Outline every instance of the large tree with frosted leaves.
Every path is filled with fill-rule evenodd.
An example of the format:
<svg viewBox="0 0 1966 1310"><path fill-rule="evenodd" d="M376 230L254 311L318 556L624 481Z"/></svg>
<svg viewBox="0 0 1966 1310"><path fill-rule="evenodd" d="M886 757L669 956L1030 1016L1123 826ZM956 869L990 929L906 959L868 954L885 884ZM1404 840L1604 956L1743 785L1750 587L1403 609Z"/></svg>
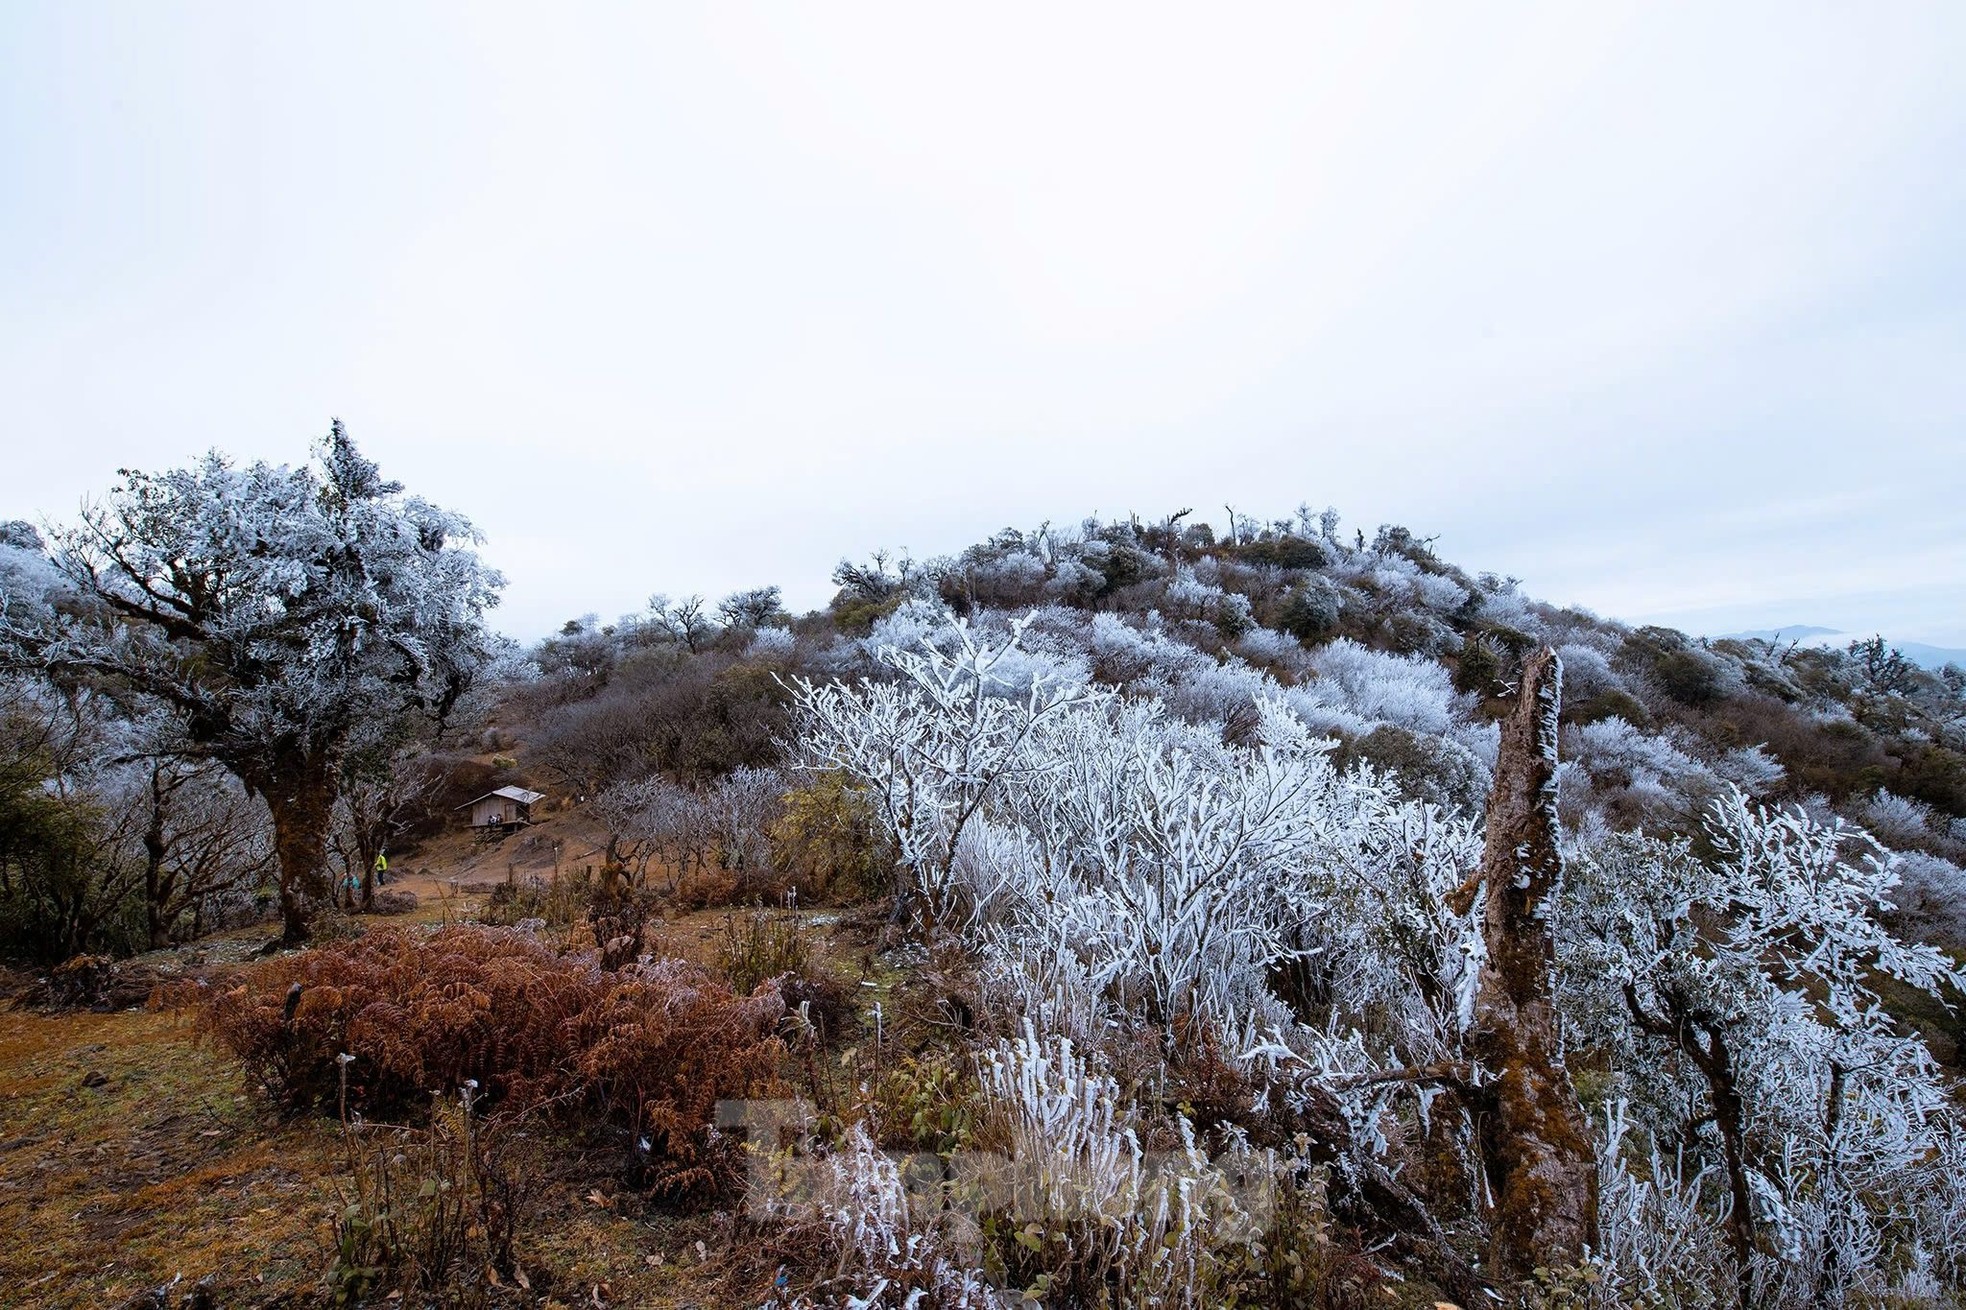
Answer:
<svg viewBox="0 0 1966 1310"><path fill-rule="evenodd" d="M365 727L404 713L443 717L493 653L484 618L504 581L470 549L478 539L469 522L386 481L336 421L307 466L235 465L216 451L189 468L154 474L129 471L104 500L85 507L78 525L57 533L50 554L67 587L51 606L41 597L0 596L0 649L9 663L30 666L56 682L91 683L169 715L183 754L218 762L266 800L275 823L285 940L304 941L312 908L326 893L327 843L341 759Z"/></svg>

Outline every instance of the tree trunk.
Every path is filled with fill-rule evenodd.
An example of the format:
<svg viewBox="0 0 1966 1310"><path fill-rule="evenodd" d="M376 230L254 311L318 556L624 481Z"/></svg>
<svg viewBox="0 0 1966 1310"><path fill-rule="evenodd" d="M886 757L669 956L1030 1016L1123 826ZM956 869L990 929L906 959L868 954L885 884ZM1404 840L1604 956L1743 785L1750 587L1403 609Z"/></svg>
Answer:
<svg viewBox="0 0 1966 1310"><path fill-rule="evenodd" d="M1481 1089L1483 1154L1495 1205L1492 1260L1494 1276L1504 1284L1524 1279L1534 1268L1579 1262L1597 1238L1597 1180L1595 1154L1589 1127L1565 1068L1554 993L1554 910L1563 874L1555 809L1561 666L1553 651L1544 647L1526 661L1518 703L1503 726L1493 794L1488 811L1481 876L1486 890L1484 929L1487 957L1478 982L1471 1046L1490 1081Z"/></svg>
<svg viewBox="0 0 1966 1310"><path fill-rule="evenodd" d="M1676 997L1669 1000L1664 1016L1651 1014L1640 1003L1635 986L1627 982L1624 994L1629 1012L1640 1030L1671 1041L1696 1066L1707 1084L1714 1122L1721 1136L1730 1197L1727 1227L1729 1244L1736 1261L1738 1304L1752 1305L1752 1261L1757 1242L1750 1185L1746 1168L1746 1110L1723 1027L1687 1017L1685 1005Z"/></svg>
<svg viewBox="0 0 1966 1310"><path fill-rule="evenodd" d="M165 907L172 887L163 875L163 865L167 852L165 825L165 797L161 766L152 765L150 812L143 839L145 854L145 893L148 945L153 951L169 946L169 921Z"/></svg>
<svg viewBox="0 0 1966 1310"><path fill-rule="evenodd" d="M264 792L275 829L275 848L279 869L280 902L283 921L282 944L299 945L308 940L311 915L328 893L327 839L335 796L334 771L323 762L309 761L294 766Z"/></svg>

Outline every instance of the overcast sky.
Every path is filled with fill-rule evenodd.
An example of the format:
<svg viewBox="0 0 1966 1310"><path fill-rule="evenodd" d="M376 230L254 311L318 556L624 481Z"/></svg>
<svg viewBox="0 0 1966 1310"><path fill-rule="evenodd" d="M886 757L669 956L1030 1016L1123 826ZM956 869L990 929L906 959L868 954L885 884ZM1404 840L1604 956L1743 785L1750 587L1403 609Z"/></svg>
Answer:
<svg viewBox="0 0 1966 1310"><path fill-rule="evenodd" d="M1252 7L656 6L9 4L0 9L0 518L66 519L122 467L168 468L208 448L290 462L338 415L391 476L474 517L511 582L500 626L530 638L572 615L634 611L652 591L711 594L776 581L800 608L825 602L832 563L882 546L948 553L1003 526L1195 507L1197 520L1335 504L1351 528L1405 522L1466 567L1516 573L1537 596L1708 632L1800 622L1966 646L1966 5L1387 5Z"/></svg>

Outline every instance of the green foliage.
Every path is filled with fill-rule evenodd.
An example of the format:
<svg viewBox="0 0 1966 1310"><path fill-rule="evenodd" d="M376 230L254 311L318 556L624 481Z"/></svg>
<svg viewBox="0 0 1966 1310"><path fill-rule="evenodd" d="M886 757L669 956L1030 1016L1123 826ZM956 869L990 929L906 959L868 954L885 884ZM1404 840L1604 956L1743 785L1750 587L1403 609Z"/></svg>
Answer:
<svg viewBox="0 0 1966 1310"><path fill-rule="evenodd" d="M1666 694L1682 704L1698 707L1711 705L1722 697L1723 691L1718 669L1712 659L1692 650L1681 650L1664 655L1653 665L1652 674Z"/></svg>
<svg viewBox="0 0 1966 1310"><path fill-rule="evenodd" d="M1563 716L1569 722L1588 724L1615 717L1642 728L1650 727L1652 720L1644 705L1629 693L1614 689L1604 691L1566 707Z"/></svg>
<svg viewBox="0 0 1966 1310"><path fill-rule="evenodd" d="M540 919L550 926L561 927L581 921L593 897L594 880L590 869L585 867L545 880L536 877L494 885L482 918L485 923L508 928L526 919Z"/></svg>
<svg viewBox="0 0 1966 1310"><path fill-rule="evenodd" d="M1446 739L1418 734L1392 725L1381 725L1357 740L1345 744L1333 759L1342 767L1361 761L1392 776L1406 794L1451 809L1477 810L1485 798L1480 794L1484 779L1476 759Z"/></svg>
<svg viewBox="0 0 1966 1310"><path fill-rule="evenodd" d="M1306 642L1322 641L1336 634L1342 612L1342 601L1337 588L1322 576L1313 576L1298 584L1285 599L1277 618L1278 628Z"/></svg>
<svg viewBox="0 0 1966 1310"><path fill-rule="evenodd" d="M130 817L127 808L112 810L96 792L72 779L49 739L47 716L34 714L26 701L0 708L0 956L49 965L85 951L123 956L144 948L146 935L140 868L134 866L120 825Z"/></svg>
<svg viewBox="0 0 1966 1310"><path fill-rule="evenodd" d="M1295 569L1316 569L1325 567L1329 562L1329 554L1321 542L1299 536L1289 535L1250 542L1237 546L1216 546L1214 553L1248 563Z"/></svg>
<svg viewBox="0 0 1966 1310"><path fill-rule="evenodd" d="M770 837L777 866L814 900L848 902L883 894L892 887L896 857L891 842L870 805L842 773L829 772L818 775L809 785L787 792L781 817L772 825Z"/></svg>
<svg viewBox="0 0 1966 1310"><path fill-rule="evenodd" d="M879 620L897 610L905 597L897 594L877 600L871 600L843 591L833 600L830 609L835 625L841 633L851 636L865 636Z"/></svg>
<svg viewBox="0 0 1966 1310"><path fill-rule="evenodd" d="M874 1120L876 1137L885 1147L948 1154L970 1147L982 1112L977 1083L966 1057L940 1049L903 1057L876 1077L868 1110Z"/></svg>
<svg viewBox="0 0 1966 1310"><path fill-rule="evenodd" d="M1503 691L1504 658L1493 640L1484 636L1467 641L1460 652L1454 668L1454 684L1457 690L1485 699L1501 695Z"/></svg>

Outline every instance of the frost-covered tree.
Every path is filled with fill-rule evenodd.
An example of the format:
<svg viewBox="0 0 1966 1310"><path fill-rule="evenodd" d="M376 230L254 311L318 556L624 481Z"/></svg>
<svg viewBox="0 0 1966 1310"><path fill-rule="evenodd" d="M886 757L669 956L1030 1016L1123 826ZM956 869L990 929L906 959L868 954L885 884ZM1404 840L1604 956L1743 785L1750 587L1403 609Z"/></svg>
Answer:
<svg viewBox="0 0 1966 1310"><path fill-rule="evenodd" d="M1880 975L1934 994L1963 980L1958 969L1936 950L1898 940L1880 921L1897 877L1892 861L1862 833L1754 804L1736 789L1713 803L1706 824L1715 856L1700 859L1688 843L1620 833L1588 846L1564 917L1566 1006L1576 1042L1610 1059L1628 1103L1618 1116L1675 1154L1672 1177L1657 1184L1693 1199L1727 1239L1744 1305L1842 1304L1855 1294L1882 1295L1895 1280L1938 1261L1956 1279L1962 1252L1953 1183L1962 1160L1960 1116L1923 1041L1900 1032L1873 987Z"/></svg>
<svg viewBox="0 0 1966 1310"><path fill-rule="evenodd" d="M883 646L877 658L902 676L895 680L819 685L803 680L795 683L809 768L838 770L860 780L893 839L907 873L896 906L896 918L919 917L929 928L959 918L968 911L956 863L969 826L1010 779L1053 767L1053 761L1032 746L1036 727L1083 697L1083 689L1028 675L1019 681L1006 675L1016 663L1017 641L996 645L982 642L959 620L948 627L950 652L926 640L917 651Z"/></svg>
<svg viewBox="0 0 1966 1310"><path fill-rule="evenodd" d="M126 471L122 483L55 538L53 560L72 596L43 613L5 597L4 658L59 682L94 681L171 716L183 755L216 761L267 802L275 827L285 939L304 940L312 908L326 892L327 841L342 756L362 727L409 711L442 718L493 653L483 619L504 581L469 548L478 539L468 521L386 482L337 421L308 466L238 466L215 452L190 467L157 474Z"/></svg>
<svg viewBox="0 0 1966 1310"><path fill-rule="evenodd" d="M646 622L650 627L695 653L716 634L717 626L709 612L706 600L700 595L692 595L676 601L661 593L650 597Z"/></svg>
<svg viewBox="0 0 1966 1310"><path fill-rule="evenodd" d="M756 629L786 622L789 617L783 607L781 589L776 586L766 586L733 593L718 603L718 612L727 626L743 629Z"/></svg>

